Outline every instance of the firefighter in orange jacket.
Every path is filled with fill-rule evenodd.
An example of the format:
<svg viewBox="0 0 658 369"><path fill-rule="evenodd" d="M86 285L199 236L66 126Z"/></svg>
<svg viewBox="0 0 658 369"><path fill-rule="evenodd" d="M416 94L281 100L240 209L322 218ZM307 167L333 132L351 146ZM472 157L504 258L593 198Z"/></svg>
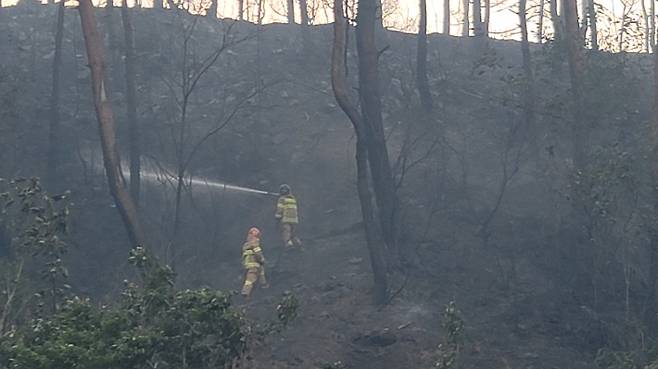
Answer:
<svg viewBox="0 0 658 369"><path fill-rule="evenodd" d="M245 298L249 298L253 289L255 283L258 282L262 288L268 288L269 286L265 277L265 258L264 258L260 243L260 237L261 233L259 229L253 226L248 232L247 239L242 248L242 262L246 271L244 284L242 290L242 294Z"/></svg>
<svg viewBox="0 0 658 369"><path fill-rule="evenodd" d="M281 184L279 191L279 195L275 216L279 224L283 241L286 248L298 247L302 246L300 239L296 235L296 228L299 222L297 202L295 197L292 195L290 186L286 184Z"/></svg>

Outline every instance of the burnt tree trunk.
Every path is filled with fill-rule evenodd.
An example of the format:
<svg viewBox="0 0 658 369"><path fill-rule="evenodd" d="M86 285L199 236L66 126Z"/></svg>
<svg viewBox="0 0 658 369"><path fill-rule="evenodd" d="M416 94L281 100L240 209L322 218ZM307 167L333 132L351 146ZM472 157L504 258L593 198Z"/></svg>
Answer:
<svg viewBox="0 0 658 369"><path fill-rule="evenodd" d="M116 135L114 119L109 96L106 91L103 43L99 34L93 6L90 0L80 0L78 8L91 72L92 90L93 99L99 126L102 150L105 169L110 191L127 231L130 240L133 245L146 245L146 237L139 219L136 207L126 187L121 168L121 164L116 145Z"/></svg>
<svg viewBox="0 0 658 369"><path fill-rule="evenodd" d="M60 144L59 139L60 115L60 72L62 60L62 46L64 27L65 2L61 0L58 7L56 24L55 29L55 49L52 72L52 89L50 101L50 114L49 137L48 160L47 176L50 184L53 185L57 179L57 170L59 163L59 148Z"/></svg>
<svg viewBox="0 0 658 369"><path fill-rule="evenodd" d="M139 208L140 190L140 185L141 157L139 125L137 115L137 103L136 84L134 32L126 0L125 0L121 9L121 14L124 31L125 63L126 95L126 99L127 115L129 127L129 145L130 167L130 192L135 203Z"/></svg>
<svg viewBox="0 0 658 369"><path fill-rule="evenodd" d="M585 164L588 147L587 126L585 118L583 85L585 69L584 51L582 38L578 26L578 18L576 0L562 0L562 8L564 20L564 35L568 57L568 61L570 73L570 83L572 94L572 103L574 114L574 120L572 128L573 150L573 160L576 171L582 169Z"/></svg>
<svg viewBox="0 0 658 369"><path fill-rule="evenodd" d="M156 10L162 10L163 8L163 4L162 0L153 0L153 9Z"/></svg>
<svg viewBox="0 0 658 369"><path fill-rule="evenodd" d="M383 249L378 241L372 198L368 176L368 149L366 143L366 131L362 117L349 97L346 79L347 72L346 67L347 24L344 14L342 0L334 0L334 35L331 68L332 87L336 101L351 121L357 137L356 152L357 178L357 187L367 244L374 281L374 299L377 304L384 304L388 298L388 288L387 271Z"/></svg>
<svg viewBox="0 0 658 369"><path fill-rule="evenodd" d="M443 32L441 32L445 35L450 35L451 29L450 25L451 20L450 5L450 0L443 0Z"/></svg>
<svg viewBox="0 0 658 369"><path fill-rule="evenodd" d="M417 88L419 92L421 103L425 111L431 111L432 107L432 99L429 87L427 72L427 7L426 0L419 0L419 8L420 12L419 25L419 29L417 37L417 65L416 78Z"/></svg>
<svg viewBox="0 0 658 369"><path fill-rule="evenodd" d="M243 19L244 21L244 0L238 0L238 20L242 21Z"/></svg>
<svg viewBox="0 0 658 369"><path fill-rule="evenodd" d="M375 37L377 18L377 0L361 0L358 7L356 31L357 51L358 55L359 93L361 105L361 114L366 129L368 152L368 158L380 223L384 239L390 250L397 252L396 223L397 197L384 134L378 71L378 51L375 41Z"/></svg>

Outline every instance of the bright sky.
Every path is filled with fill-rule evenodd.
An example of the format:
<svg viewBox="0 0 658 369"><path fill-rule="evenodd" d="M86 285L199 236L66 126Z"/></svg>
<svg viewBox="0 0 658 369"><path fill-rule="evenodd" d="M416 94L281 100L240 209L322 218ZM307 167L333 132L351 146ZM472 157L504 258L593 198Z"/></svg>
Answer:
<svg viewBox="0 0 658 369"><path fill-rule="evenodd" d="M599 38L604 48L615 49L620 27L623 10L636 22L626 20L629 25L638 29L628 29L627 34L635 37L624 36L626 40L636 39L638 45L625 46L625 50L641 47L643 38L639 33L644 23L642 16L640 1L645 1L648 9L648 0L595 0L599 22ZM492 4L490 31L491 36L497 38L518 38L518 0L490 0ZM393 29L410 32L416 32L419 0L383 0L385 12L395 11L385 19L386 26ZM443 0L427 0L428 12L428 29L430 33L441 32L443 25ZM285 0L266 0L266 22L285 22ZM451 35L461 35L462 21L462 0L450 0L451 4ZM532 42L537 40L537 24L539 9L539 0L527 0L528 15L530 38ZM237 0L220 1L220 14L234 16L237 12L236 8ZM544 33L552 33L549 12L549 0L545 0ZM317 22L324 23L328 21L326 14L330 16L331 10L322 8L317 12ZM311 9L317 4L326 4L328 0L307 0ZM257 0L248 0L254 4ZM625 9L623 3L627 4Z"/></svg>
<svg viewBox="0 0 658 369"><path fill-rule="evenodd" d="M623 9L636 22L628 22L630 28L625 39L634 41L632 45L625 46L625 50L636 50L642 47L642 28L644 23L641 11L641 1L648 2L653 0L595 0L599 22L599 38L607 49L618 50L619 31ZM490 31L493 38L518 38L518 29L517 0L491 0L492 5ZM387 28L410 32L416 32L418 9L418 0L383 0L385 13L390 15L385 18ZM443 26L443 0L427 0L428 12L428 32L441 32ZM285 9L286 0L265 0L265 22L286 22ZM331 0L307 0L311 13L316 15L316 23L325 23L331 20L331 10L324 6ZM451 4L451 35L461 35L462 0L450 0ZM528 13L530 37L531 41L537 41L538 0L528 0ZM237 0L218 0L220 17L235 17L237 13ZM550 18L547 13L549 0L545 0L544 32L550 33ZM255 11L257 0L244 0L252 5L246 12L251 13L251 19L255 19ZM4 5L12 5L18 0L2 0ZM191 0L195 4L207 3L211 0ZM150 6L152 0L139 0L146 6ZM92 0L96 3L103 2L107 0ZM122 0L114 0L118 6ZM298 8L295 17L299 19ZM130 4L136 0L128 0ZM299 0L295 0L297 7ZM606 19L611 18L612 22Z"/></svg>

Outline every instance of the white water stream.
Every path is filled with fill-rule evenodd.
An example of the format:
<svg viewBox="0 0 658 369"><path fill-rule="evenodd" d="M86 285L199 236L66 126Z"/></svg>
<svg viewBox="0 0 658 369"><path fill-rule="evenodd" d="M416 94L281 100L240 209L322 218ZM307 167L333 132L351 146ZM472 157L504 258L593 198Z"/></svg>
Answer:
<svg viewBox="0 0 658 369"><path fill-rule="evenodd" d="M257 189L229 184L224 182L198 176L190 176L188 173L184 179L184 184L189 187L193 186L198 190L206 190L210 192L222 191L223 192L236 192L274 196L278 196L278 193L274 193ZM177 178L174 171L159 165L146 158L142 158L141 169L140 173L141 181L153 184L165 186L170 186L175 189L177 182ZM104 173L104 167L101 153L91 148L81 149L80 155L91 164L91 167ZM122 162L122 171L125 178L129 181L130 175L129 166L127 162Z"/></svg>
<svg viewBox="0 0 658 369"><path fill-rule="evenodd" d="M206 189L210 191L237 192L276 196L277 194L266 191L245 187L233 185L222 182L201 177L187 177L183 179L186 186L193 186L197 188ZM175 188L177 181L177 177L170 172L163 170L157 170L146 169L143 165L140 174L141 180L147 182L165 185L170 185ZM130 179L130 172L125 163L122 167L123 174L126 179Z"/></svg>

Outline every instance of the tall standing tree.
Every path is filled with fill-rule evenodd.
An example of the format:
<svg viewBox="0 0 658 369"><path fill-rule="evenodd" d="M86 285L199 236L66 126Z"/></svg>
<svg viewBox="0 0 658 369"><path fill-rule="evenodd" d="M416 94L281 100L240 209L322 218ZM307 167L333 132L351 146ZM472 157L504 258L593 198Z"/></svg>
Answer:
<svg viewBox="0 0 658 369"><path fill-rule="evenodd" d="M519 16L521 36L522 61L524 77L523 88L523 108L525 124L528 126L530 131L534 132L535 103L534 80L531 57L528 31L527 12L526 0L519 0Z"/></svg>
<svg viewBox="0 0 658 369"><path fill-rule="evenodd" d="M451 29L450 31L451 13L450 0L443 0L443 32L441 32L445 35L450 35Z"/></svg>
<svg viewBox="0 0 658 369"><path fill-rule="evenodd" d="M580 31L583 38L584 39L585 39L588 28L588 0L581 0L580 2L581 8L581 12L582 16L580 19Z"/></svg>
<svg viewBox="0 0 658 369"><path fill-rule="evenodd" d="M554 36L554 40L557 44L561 42L562 34L562 25L560 17L558 10L558 4L559 0L549 0L551 19Z"/></svg>
<svg viewBox="0 0 658 369"><path fill-rule="evenodd" d="M102 40L98 32L94 9L91 0L80 0L78 6L89 64L91 70L92 94L99 126L104 165L111 195L114 199L132 244L137 245L146 245L146 237L139 219L136 206L127 189L122 173L120 160L116 144L116 132L113 114L108 92L106 91L104 53Z"/></svg>
<svg viewBox="0 0 658 369"><path fill-rule="evenodd" d="M650 28L649 15L646 8L645 0L640 0L641 9L641 13L643 21L644 31L644 48L647 53L650 52L651 48L650 39Z"/></svg>
<svg viewBox="0 0 658 369"><path fill-rule="evenodd" d="M287 0L287 20L289 24L293 24L295 23L294 6L294 0Z"/></svg>
<svg viewBox="0 0 658 369"><path fill-rule="evenodd" d="M544 18L545 4L545 0L540 0L539 3L538 15L537 32L537 42L541 45L543 42L543 34Z"/></svg>
<svg viewBox="0 0 658 369"><path fill-rule="evenodd" d="M242 21L243 19L244 21L244 0L238 0L238 20Z"/></svg>
<svg viewBox="0 0 658 369"><path fill-rule="evenodd" d="M429 87L427 72L427 7L426 0L419 0L419 28L417 38L416 82L422 106L427 113L432 110L432 99Z"/></svg>
<svg viewBox="0 0 658 369"><path fill-rule="evenodd" d="M162 10L163 8L163 1L161 0L153 0L153 9L158 10Z"/></svg>
<svg viewBox="0 0 658 369"><path fill-rule="evenodd" d="M302 26L308 26L309 24L309 19L308 4L307 0L299 0L300 10L300 21Z"/></svg>
<svg viewBox="0 0 658 369"><path fill-rule="evenodd" d="M656 23L656 19L655 2L656 1L652 0L650 2L650 11L649 24L650 44L652 48L653 49L651 50L655 52L656 48L655 49L656 41L656 29L655 25Z"/></svg>
<svg viewBox="0 0 658 369"><path fill-rule="evenodd" d="M50 114L49 137L48 160L47 176L50 183L53 184L57 177L57 170L59 163L59 148L60 144L59 139L60 115L60 81L61 77L60 72L62 61L62 47L64 28L65 0L60 0L57 12L55 31L55 48L52 71L52 90L50 100Z"/></svg>
<svg viewBox="0 0 658 369"><path fill-rule="evenodd" d="M470 16L469 11L470 1L468 0L462 0L462 5L463 9L462 16L462 36L464 37L468 37L470 33Z"/></svg>
<svg viewBox="0 0 658 369"><path fill-rule="evenodd" d="M482 5L481 0L473 0L473 10L472 8L473 16L473 22L474 36L481 39L485 34L484 27L484 23L482 19Z"/></svg>
<svg viewBox="0 0 658 369"><path fill-rule="evenodd" d="M491 14L491 0L484 0L484 13L483 32L485 37L489 37L489 30Z"/></svg>
<svg viewBox="0 0 658 369"><path fill-rule="evenodd" d="M564 37L566 45L570 75L570 84L572 95L572 106L574 114L573 129L572 140L573 138L573 159L576 170L582 169L585 164L588 147L588 138L584 104L584 93L583 86L585 71L585 65L583 41L578 25L578 17L576 0L562 0L562 8L564 20Z"/></svg>
<svg viewBox="0 0 658 369"><path fill-rule="evenodd" d="M648 305L645 314L644 320L650 332L655 335L658 331L658 322L656 318L658 311L658 228L654 221L654 225L651 229L649 249L648 278ZM653 62L654 62L653 69L654 75L652 117L650 128L650 159L651 172L653 183L658 183L658 80L658 58L657 45L653 44L654 49ZM658 187L652 186L653 201L652 202L654 217L658 215Z"/></svg>
<svg viewBox="0 0 658 369"><path fill-rule="evenodd" d="M360 0L358 6L356 33L356 39L358 59L359 92L361 112L367 131L368 159L382 232L391 252L397 248L396 216L397 208L397 198L383 126L381 98L380 94L378 65L379 51L376 44L377 14L377 0Z"/></svg>
<svg viewBox="0 0 658 369"><path fill-rule="evenodd" d="M309 32L309 20L308 5L307 0L299 0L300 10L300 30L303 44L304 52L307 56L310 51L311 49L311 42Z"/></svg>
<svg viewBox="0 0 658 369"><path fill-rule="evenodd" d="M591 46L592 50L596 51L599 49L598 40L597 16L596 8L594 0L582 0L588 3L588 14L590 34Z"/></svg>
<svg viewBox="0 0 658 369"><path fill-rule="evenodd" d="M351 121L356 135L356 149L357 187L370 261L374 279L374 299L377 304L384 304L388 298L388 285L387 270L383 249L378 241L377 228L372 200L371 187L368 175L368 130L364 120L349 96L349 90L347 86L347 70L346 66L347 36L348 26L343 8L343 0L334 0L334 34L331 69L332 87L336 99L339 105Z"/></svg>
<svg viewBox="0 0 658 369"><path fill-rule="evenodd" d="M211 0L210 8L209 9L207 13L207 15L213 18L217 18L218 10L218 4L219 0Z"/></svg>
<svg viewBox="0 0 658 369"><path fill-rule="evenodd" d="M127 0L123 0L123 5L121 9L121 14L124 31L125 68L126 90L126 101L127 115L129 127L129 145L130 167L130 192L135 203L139 208L140 190L141 149L139 125L137 115L136 71L134 31L127 3Z"/></svg>

